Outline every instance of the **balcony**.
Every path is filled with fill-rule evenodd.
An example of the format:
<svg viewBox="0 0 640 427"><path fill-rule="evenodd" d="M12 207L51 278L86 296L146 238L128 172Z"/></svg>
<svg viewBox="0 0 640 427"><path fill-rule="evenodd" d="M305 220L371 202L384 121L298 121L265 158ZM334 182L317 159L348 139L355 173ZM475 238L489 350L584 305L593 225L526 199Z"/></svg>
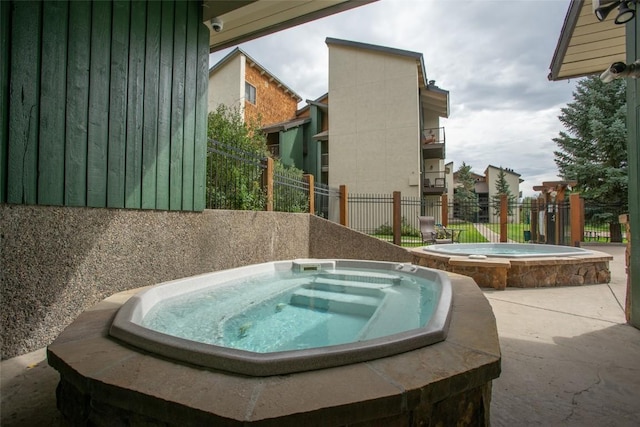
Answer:
<svg viewBox="0 0 640 427"><path fill-rule="evenodd" d="M445 144L446 140L444 127L440 127L438 128L426 128L422 130L421 137L421 143L422 159L445 159Z"/></svg>
<svg viewBox="0 0 640 427"><path fill-rule="evenodd" d="M422 191L423 195L441 195L446 193L447 191L445 175L444 171L440 172L424 172L422 175Z"/></svg>

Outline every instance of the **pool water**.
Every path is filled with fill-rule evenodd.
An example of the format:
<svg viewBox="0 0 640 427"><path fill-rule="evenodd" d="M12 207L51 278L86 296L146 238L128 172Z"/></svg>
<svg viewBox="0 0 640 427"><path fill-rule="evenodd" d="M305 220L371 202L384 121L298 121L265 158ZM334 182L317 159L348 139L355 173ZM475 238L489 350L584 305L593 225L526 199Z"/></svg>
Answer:
<svg viewBox="0 0 640 427"><path fill-rule="evenodd" d="M534 257L555 257L583 255L590 254L591 251L576 247L552 245L540 244L499 243L498 243L470 243L466 244L440 244L424 247L424 251L454 255L483 255L489 257L502 257L511 258Z"/></svg>
<svg viewBox="0 0 640 427"><path fill-rule="evenodd" d="M423 327L428 323L440 297L441 285L431 280L399 271L385 272L374 270L341 268L310 271L275 271L240 280L233 280L218 286L169 298L155 304L142 319L141 326L166 334L202 343L259 353L267 353L330 346L372 339Z"/></svg>

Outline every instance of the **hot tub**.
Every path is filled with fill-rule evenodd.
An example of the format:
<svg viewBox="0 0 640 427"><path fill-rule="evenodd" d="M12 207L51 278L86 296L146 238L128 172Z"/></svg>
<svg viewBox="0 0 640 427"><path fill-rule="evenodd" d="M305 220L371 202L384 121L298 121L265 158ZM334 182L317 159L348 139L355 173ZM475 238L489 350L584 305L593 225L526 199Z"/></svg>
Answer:
<svg viewBox="0 0 640 427"><path fill-rule="evenodd" d="M356 363L406 352L444 340L447 333L451 296L450 281L445 273L408 264L388 262L341 260L295 260L265 263L207 274L157 285L131 298L118 312L110 329L110 335L138 348L180 361L240 374L256 376L278 375Z"/></svg>
<svg viewBox="0 0 640 427"><path fill-rule="evenodd" d="M508 286L515 287L543 287L608 283L610 279L609 262L614 258L606 253L574 247L534 244L499 243L472 243L468 244L441 244L411 249L413 264L465 275L473 278L479 286L503 289Z"/></svg>

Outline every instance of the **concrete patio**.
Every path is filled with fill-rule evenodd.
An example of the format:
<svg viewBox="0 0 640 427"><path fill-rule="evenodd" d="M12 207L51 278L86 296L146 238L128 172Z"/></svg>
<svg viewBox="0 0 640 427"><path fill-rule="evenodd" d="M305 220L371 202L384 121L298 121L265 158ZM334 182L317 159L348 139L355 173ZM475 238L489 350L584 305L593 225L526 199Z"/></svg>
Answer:
<svg viewBox="0 0 640 427"><path fill-rule="evenodd" d="M637 426L640 414L640 331L625 324L623 309L626 286L623 246L599 245L592 248L613 255L611 284L574 287L525 289L509 289L502 291L484 290L497 318L502 352L502 376L493 382L492 426L524 426L528 425L561 426ZM1 402L0 423L4 426L41 426L64 425L55 403L55 390L59 376L45 361L45 349L1 362Z"/></svg>

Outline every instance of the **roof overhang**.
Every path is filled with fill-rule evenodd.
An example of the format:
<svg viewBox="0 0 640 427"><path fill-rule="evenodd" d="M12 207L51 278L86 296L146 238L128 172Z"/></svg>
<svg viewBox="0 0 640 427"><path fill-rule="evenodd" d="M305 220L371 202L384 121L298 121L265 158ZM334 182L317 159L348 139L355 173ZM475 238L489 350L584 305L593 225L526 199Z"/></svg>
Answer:
<svg viewBox="0 0 640 427"><path fill-rule="evenodd" d="M234 0L203 0L203 21L211 28L210 22L212 18L218 18L224 23L221 32L210 31L210 51L212 52L288 28L373 2L378 0Z"/></svg>
<svg viewBox="0 0 640 427"><path fill-rule="evenodd" d="M592 0L572 0L569 7L550 67L549 80L560 80L581 77L596 74L600 74L614 62L626 60L626 42L625 25L616 25L614 21L616 14L614 10L603 22L599 22L593 13ZM609 3L613 0L602 0L601 3Z"/></svg>
<svg viewBox="0 0 640 427"><path fill-rule="evenodd" d="M420 99L424 110L434 111L440 117L448 118L450 113L449 92L433 85L429 85L420 91Z"/></svg>
<svg viewBox="0 0 640 427"><path fill-rule="evenodd" d="M295 119L291 120L270 125L262 128L262 131L267 134L272 133L284 131L301 126L310 122L312 120L309 118L302 118L300 119Z"/></svg>

